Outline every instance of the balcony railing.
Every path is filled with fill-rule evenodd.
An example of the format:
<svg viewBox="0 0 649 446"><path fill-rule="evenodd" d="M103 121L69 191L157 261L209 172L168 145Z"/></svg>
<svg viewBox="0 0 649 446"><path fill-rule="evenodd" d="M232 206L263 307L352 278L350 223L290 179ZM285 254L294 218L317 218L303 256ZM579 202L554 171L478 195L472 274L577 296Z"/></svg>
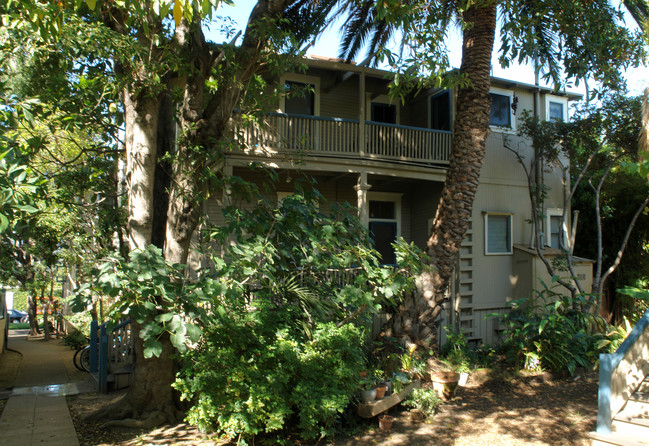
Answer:
<svg viewBox="0 0 649 446"><path fill-rule="evenodd" d="M271 114L264 117L259 124L236 125L235 132L238 143L248 152L267 155L292 152L306 156L328 156L429 165L448 164L451 144L451 132L372 122L366 122L363 127L357 120L281 114ZM361 140L361 127L364 128L364 144Z"/></svg>

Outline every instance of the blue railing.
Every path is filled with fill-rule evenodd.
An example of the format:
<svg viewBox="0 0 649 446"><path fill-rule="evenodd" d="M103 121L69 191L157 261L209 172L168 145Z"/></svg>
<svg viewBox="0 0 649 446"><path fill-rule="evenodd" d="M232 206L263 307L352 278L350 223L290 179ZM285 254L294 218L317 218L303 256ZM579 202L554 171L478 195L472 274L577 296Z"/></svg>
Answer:
<svg viewBox="0 0 649 446"><path fill-rule="evenodd" d="M646 349L649 344L649 310L647 310L615 353L609 354L600 354L598 402L597 432L601 434L610 434L613 419L646 376L639 368L633 373L628 373L636 366L638 349L644 347ZM642 358L648 362L649 358Z"/></svg>
<svg viewBox="0 0 649 446"><path fill-rule="evenodd" d="M114 327L109 331L106 323L98 325L97 321L91 321L91 334L90 345L97 348L90 348L90 373L97 373L98 387L99 393L107 393L108 389L108 379L109 373L133 362L133 349L129 318Z"/></svg>

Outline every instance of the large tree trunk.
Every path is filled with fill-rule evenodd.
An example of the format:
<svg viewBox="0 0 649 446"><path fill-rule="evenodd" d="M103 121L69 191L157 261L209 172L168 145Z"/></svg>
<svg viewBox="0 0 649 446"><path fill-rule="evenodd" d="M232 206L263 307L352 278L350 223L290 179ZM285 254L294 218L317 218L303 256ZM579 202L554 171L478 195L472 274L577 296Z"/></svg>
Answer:
<svg viewBox="0 0 649 446"><path fill-rule="evenodd" d="M40 330L38 326L37 309L37 297L34 296L35 291L32 291L28 296L28 306L27 310L29 319L30 331L29 336L35 336L40 334Z"/></svg>
<svg viewBox="0 0 649 446"><path fill-rule="evenodd" d="M129 212L128 229L130 250L143 249L152 242L153 219L157 200L162 199L154 194L155 174L157 162L157 156L160 107L161 98L146 92L135 94L126 88L124 93L125 123L127 165L128 205ZM110 421L107 425L150 428L165 422L175 422L179 420L175 396L171 385L175 378L176 369L172 356L174 351L168 339L163 340L163 350L159 358L145 359L142 340L139 336L141 326L132 320L132 327L135 346L135 369L129 391L124 400L91 415L92 418L107 418L121 421Z"/></svg>
<svg viewBox="0 0 649 446"><path fill-rule="evenodd" d="M177 136L168 191L168 204L164 242L164 258L171 263L186 263L191 240L201 214L201 194L205 186L205 175L212 166L210 160L239 100L241 90L259 68L256 58L265 45L258 34L247 32L233 61L223 60L206 45L199 18L195 16L193 24L183 21L177 26L174 38L176 55L184 59L190 69L169 83L184 92L183 102L179 106L179 121L183 134ZM124 94L129 202L129 240L131 249L142 248L151 243L155 198L154 176L157 151L156 141L167 140L155 131L167 133L169 129L159 123L164 92L155 96L141 93L135 98L128 91ZM178 400L171 386L175 379L176 367L172 356L175 351L168 338L162 339L163 350L159 358L144 359L138 324L134 325L136 366L130 390L118 414L113 407L95 416L120 419L126 416L135 418L110 424L148 427L167 421L179 421ZM218 63L233 63L238 75L223 80L219 89L211 95L209 104L205 98L205 83ZM263 19L276 17L289 3L285 1L260 1L251 14L250 23Z"/></svg>
<svg viewBox="0 0 649 446"><path fill-rule="evenodd" d="M157 137L159 106L158 99L142 92L137 96L127 89L124 94L126 154L127 162L128 220L128 232L130 249L144 248L151 243L154 202L154 179L157 151Z"/></svg>
<svg viewBox="0 0 649 446"><path fill-rule="evenodd" d="M187 65L195 68L181 79L183 90L183 101L179 108L179 120L182 133L178 138L179 142L172 173L173 180L170 185L164 255L170 263L186 263L192 238L202 212L202 195L209 182L208 177L219 164L218 143L223 139L235 108L239 103L242 91L250 80L261 68L259 58L267 43L255 30L256 24L280 16L290 2L285 0L277 1L260 0L253 9L240 47L236 49L234 60L228 60L210 50L206 43L203 31L197 18L191 24L184 21L177 27L174 37L179 53L188 58ZM222 86L209 97L205 90L207 81L217 64L232 64L237 74L220 80ZM195 156L200 147L200 155Z"/></svg>
<svg viewBox="0 0 649 446"><path fill-rule="evenodd" d="M393 335L428 346L435 344L435 322L446 299L446 295L459 254L461 243L471 218L473 203L479 183L480 172L484 157L486 140L489 133L490 109L491 103L489 94L491 63L496 26L496 2L487 2L483 5L470 7L463 16L465 22L472 25L464 29L461 74L466 76L470 82L469 87L458 89L450 163L428 245L433 271L420 277L417 294L409 298L398 308L398 313L392 317L389 327Z"/></svg>

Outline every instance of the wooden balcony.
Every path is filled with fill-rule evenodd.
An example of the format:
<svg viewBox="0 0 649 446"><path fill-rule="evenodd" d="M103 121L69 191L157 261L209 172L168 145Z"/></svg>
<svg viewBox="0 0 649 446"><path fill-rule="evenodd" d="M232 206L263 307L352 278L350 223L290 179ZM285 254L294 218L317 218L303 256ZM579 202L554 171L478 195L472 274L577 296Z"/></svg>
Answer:
<svg viewBox="0 0 649 446"><path fill-rule="evenodd" d="M371 122L360 123L356 120L307 116L299 115L271 114L264 117L259 124L238 124L235 128L235 139L245 153L263 156L276 156L282 154L291 154L298 157L336 157L357 160L368 160L436 167L448 164L451 145L451 132L404 126Z"/></svg>

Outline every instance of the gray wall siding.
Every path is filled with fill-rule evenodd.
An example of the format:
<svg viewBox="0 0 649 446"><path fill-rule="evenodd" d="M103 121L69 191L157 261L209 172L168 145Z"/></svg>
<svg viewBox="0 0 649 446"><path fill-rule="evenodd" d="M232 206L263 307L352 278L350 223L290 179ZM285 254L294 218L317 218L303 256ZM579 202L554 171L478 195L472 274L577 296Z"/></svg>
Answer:
<svg viewBox="0 0 649 446"><path fill-rule="evenodd" d="M320 115L324 117L334 117L357 120L359 119L359 100L360 96L358 91L359 83L357 76L353 76L345 82L337 85L327 92L324 91L324 87L321 86L320 109Z"/></svg>

